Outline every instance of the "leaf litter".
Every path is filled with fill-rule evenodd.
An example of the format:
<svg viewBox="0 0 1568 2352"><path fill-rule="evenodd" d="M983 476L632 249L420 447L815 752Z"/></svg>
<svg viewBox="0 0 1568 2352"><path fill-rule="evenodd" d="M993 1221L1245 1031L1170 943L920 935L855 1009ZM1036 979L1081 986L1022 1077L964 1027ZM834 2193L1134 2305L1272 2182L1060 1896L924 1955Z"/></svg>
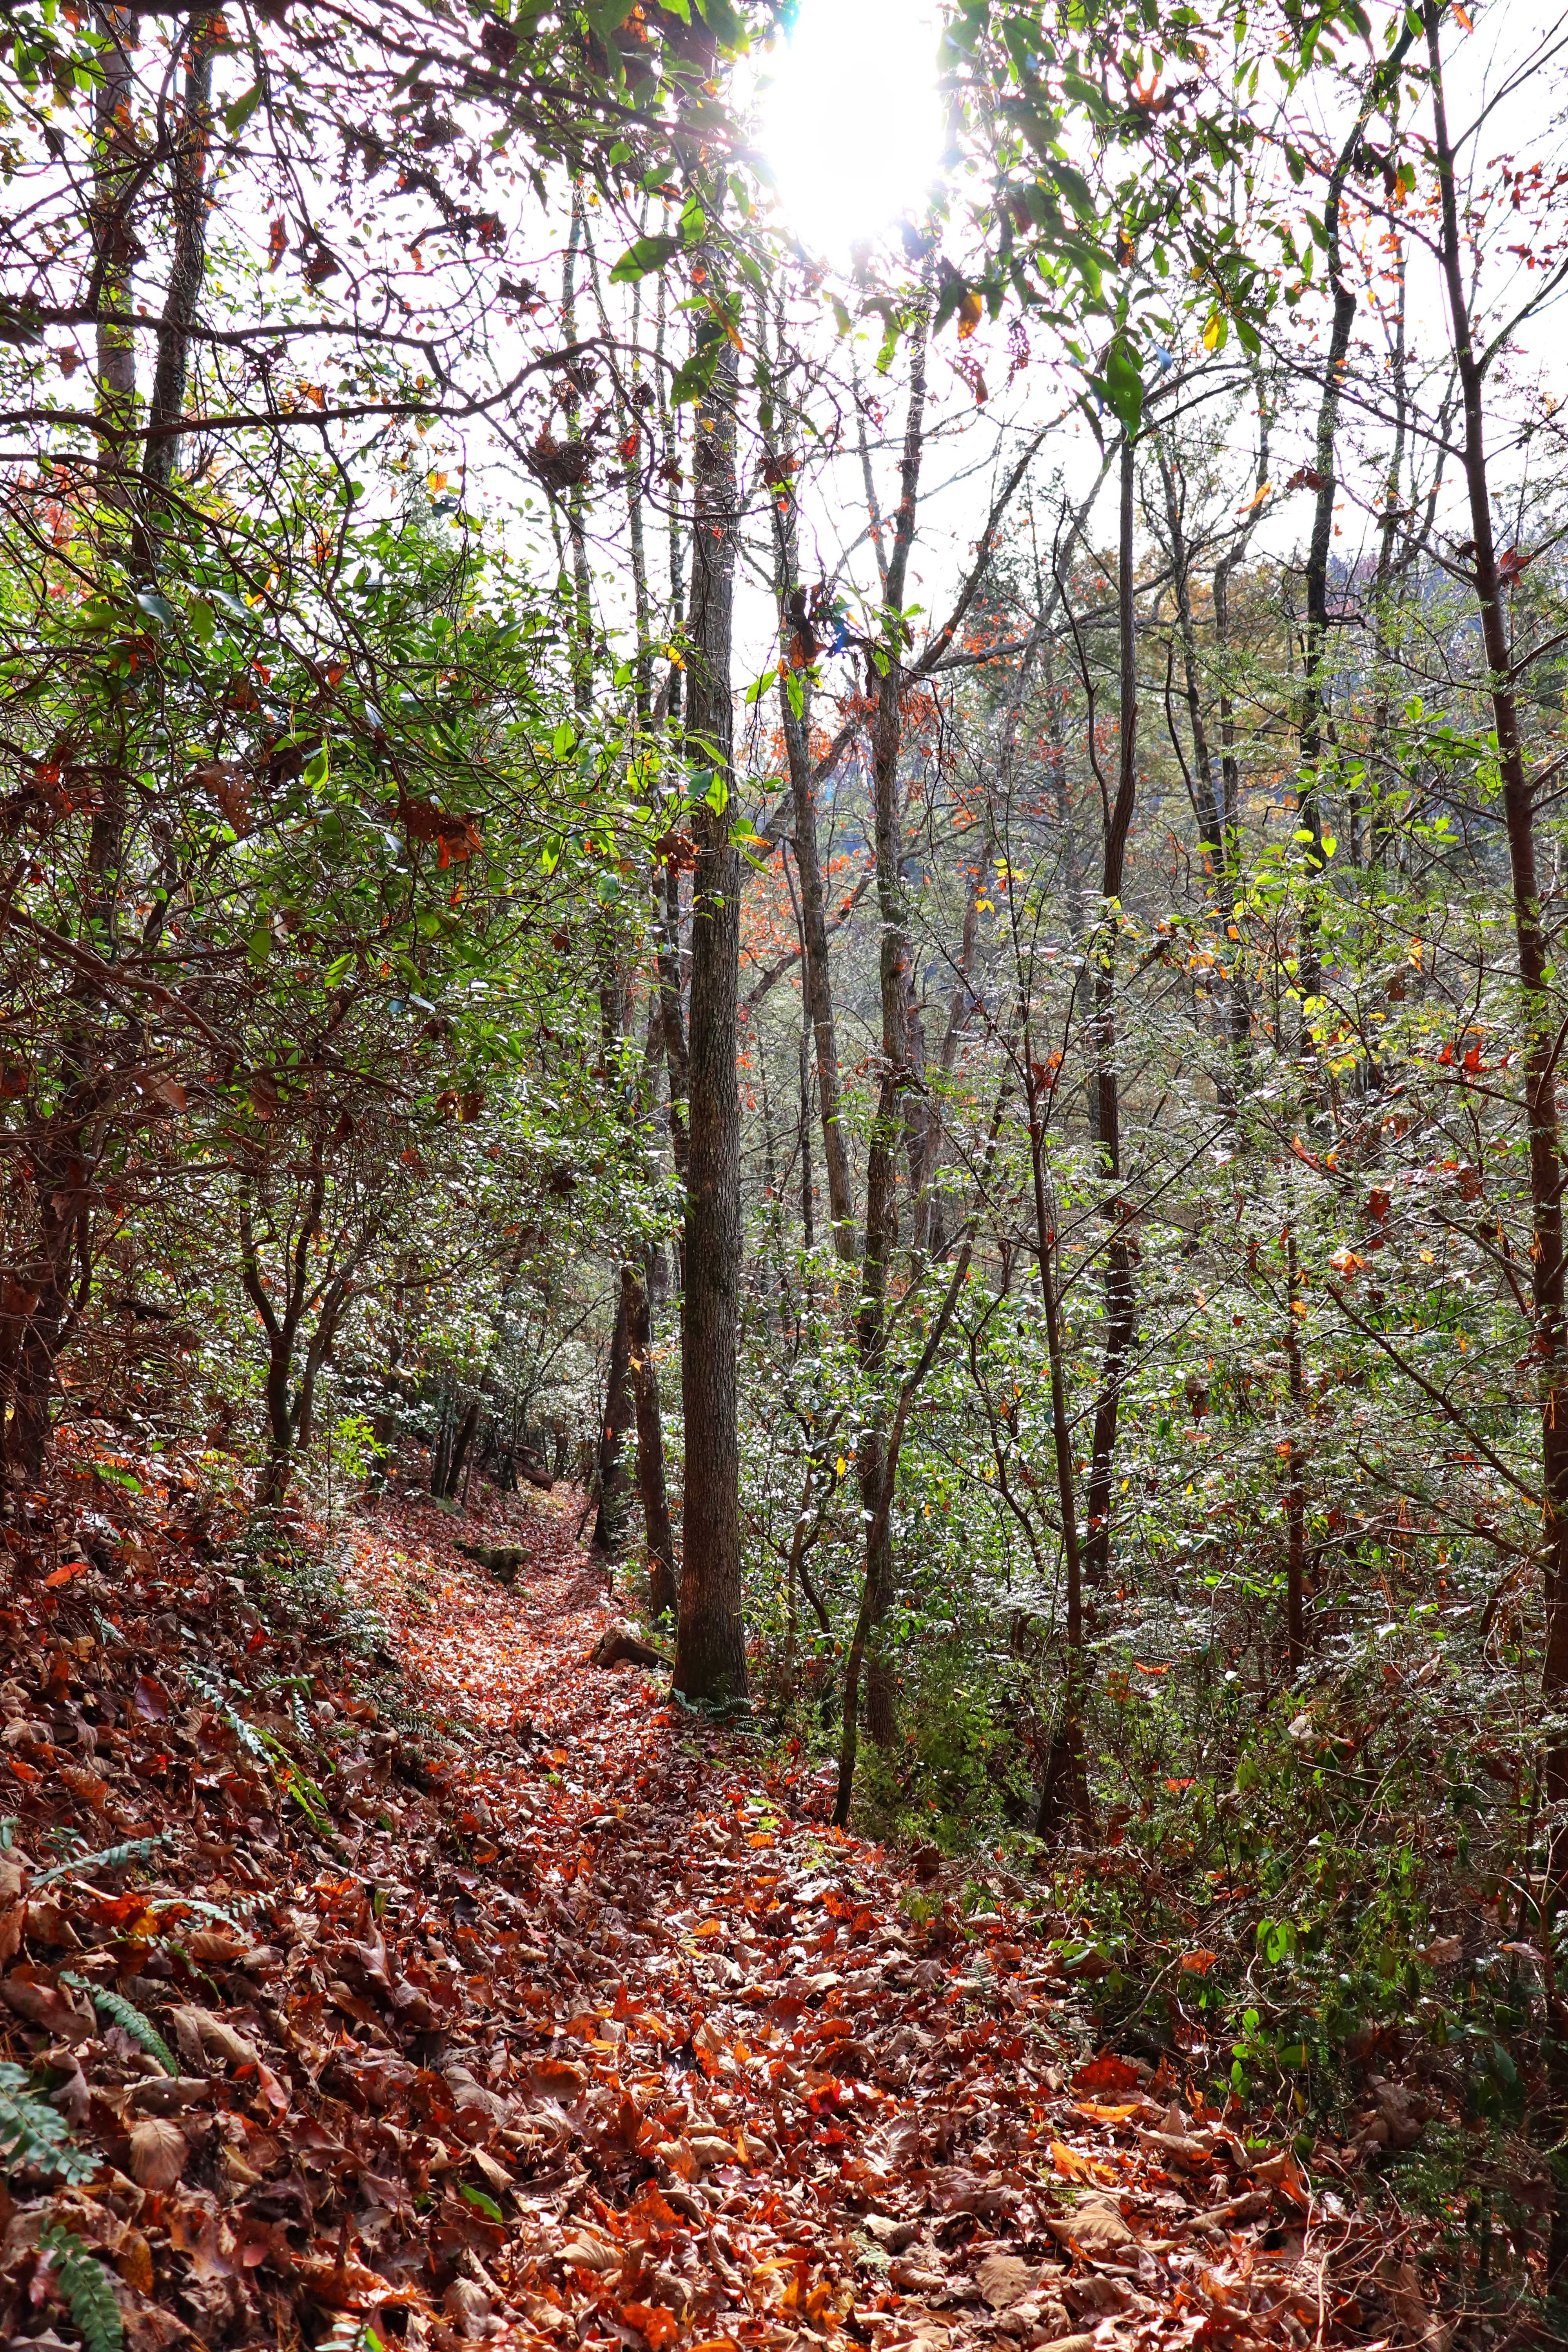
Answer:
<svg viewBox="0 0 1568 2352"><path fill-rule="evenodd" d="M963 1917L954 1872L909 1861L826 1825L822 1786L753 1736L692 1718L641 1667L589 1663L615 1620L604 1574L574 1543L569 1493L497 1498L462 1518L388 1498L337 1532L242 1516L189 1467L127 1460L114 1484L67 1455L58 1491L5 1533L0 1700L0 2034L10 2180L0 2195L0 2344L164 2347L624 2346L636 2352L775 2352L784 2346L1090 2347L1408 2341L1447 2352L1414 2249L1234 2109L1223 2116L1171 2067L1088 2047L1082 2000L1048 1925L1005 1900ZM507 1590L459 1549L500 1534L524 1557Z"/></svg>

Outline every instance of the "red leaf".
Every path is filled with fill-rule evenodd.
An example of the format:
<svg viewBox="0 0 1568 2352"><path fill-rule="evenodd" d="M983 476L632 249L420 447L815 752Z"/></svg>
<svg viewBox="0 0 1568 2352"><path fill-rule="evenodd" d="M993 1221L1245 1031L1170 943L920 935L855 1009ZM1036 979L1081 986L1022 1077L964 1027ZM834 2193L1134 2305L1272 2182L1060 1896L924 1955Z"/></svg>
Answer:
<svg viewBox="0 0 1568 2352"><path fill-rule="evenodd" d="M132 1689L132 1705L137 1715L148 1721L162 1722L167 1719L170 1707L168 1696L161 1685L151 1675L142 1675L138 1676Z"/></svg>
<svg viewBox="0 0 1568 2352"><path fill-rule="evenodd" d="M1072 2078L1073 2087L1081 2093L1115 2092L1133 2089L1139 2085L1142 2079L1137 2069L1126 2061L1109 2052L1095 2057L1076 2072Z"/></svg>

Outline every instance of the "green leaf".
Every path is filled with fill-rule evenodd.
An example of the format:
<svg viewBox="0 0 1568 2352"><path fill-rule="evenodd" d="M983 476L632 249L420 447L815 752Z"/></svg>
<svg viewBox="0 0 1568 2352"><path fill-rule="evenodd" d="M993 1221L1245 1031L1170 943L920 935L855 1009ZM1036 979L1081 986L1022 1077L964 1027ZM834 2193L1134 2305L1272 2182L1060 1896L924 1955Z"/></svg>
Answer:
<svg viewBox="0 0 1568 2352"><path fill-rule="evenodd" d="M176 614L169 600L159 592L149 590L138 590L135 602L142 612L163 627L174 628L176 625Z"/></svg>
<svg viewBox="0 0 1568 2352"><path fill-rule="evenodd" d="M211 641L216 630L216 618L212 604L204 598L196 598L189 607L188 617L192 631L200 645L205 646Z"/></svg>
<svg viewBox="0 0 1568 2352"><path fill-rule="evenodd" d="M1107 397L1129 437L1135 437L1141 425L1143 399L1143 383L1136 362L1124 341L1112 347L1106 362L1104 380Z"/></svg>
<svg viewBox="0 0 1568 2352"><path fill-rule="evenodd" d="M311 791L319 791L324 788L330 777L330 752L328 745L324 740L317 748L304 767L302 781Z"/></svg>
<svg viewBox="0 0 1568 2352"><path fill-rule="evenodd" d="M247 961L253 968L259 969L267 961L272 949L273 940L269 925L264 919L257 922L248 937L247 950Z"/></svg>
<svg viewBox="0 0 1568 2352"><path fill-rule="evenodd" d="M263 95L263 83L258 80L225 108L224 119L226 127L230 135L236 135L243 129L257 110Z"/></svg>
<svg viewBox="0 0 1568 2352"><path fill-rule="evenodd" d="M476 2188L465 2184L460 2186L459 2192L463 2199L486 2218L498 2225L504 2225L504 2217L500 2208L493 2199Z"/></svg>
<svg viewBox="0 0 1568 2352"><path fill-rule="evenodd" d="M650 236L638 238L612 268L610 274L611 282L620 284L632 283L661 268L682 250L681 239L669 236Z"/></svg>

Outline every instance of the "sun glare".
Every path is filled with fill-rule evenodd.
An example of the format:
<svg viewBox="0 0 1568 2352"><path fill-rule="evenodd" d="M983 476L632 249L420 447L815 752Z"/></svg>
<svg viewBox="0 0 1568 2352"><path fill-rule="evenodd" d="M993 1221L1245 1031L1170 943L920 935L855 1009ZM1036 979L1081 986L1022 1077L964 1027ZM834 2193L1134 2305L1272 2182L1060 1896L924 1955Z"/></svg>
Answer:
<svg viewBox="0 0 1568 2352"><path fill-rule="evenodd" d="M935 75L936 9L915 0L803 0L794 29L775 53L761 97L761 147L774 173L784 218L807 250L823 258L845 257L853 242L873 236L906 212L922 210L942 152L942 126Z"/></svg>

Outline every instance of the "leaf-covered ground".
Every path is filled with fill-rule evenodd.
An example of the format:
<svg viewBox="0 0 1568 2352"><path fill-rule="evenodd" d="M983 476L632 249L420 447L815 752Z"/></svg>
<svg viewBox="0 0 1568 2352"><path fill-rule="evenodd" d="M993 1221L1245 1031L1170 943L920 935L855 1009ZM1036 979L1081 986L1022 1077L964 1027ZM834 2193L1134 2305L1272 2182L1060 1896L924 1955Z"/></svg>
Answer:
<svg viewBox="0 0 1568 2352"><path fill-rule="evenodd" d="M391 1500L331 1538L341 1586L319 1564L327 1537L307 1529L289 1565L187 1471L88 1456L9 1530L0 1698L9 1843L0 1864L0 2141L11 2179L0 2214L0 2344L184 2346L511 2343L721 2352L814 2342L935 2347L1005 2337L1029 2346L1447 2342L1415 2260L1241 2115L1215 2115L1180 2077L1089 2044L1082 1991L1006 1902L963 1918L952 1883L824 1826L821 1787L784 1770L762 1740L695 1724L643 1669L587 1663L613 1616L604 1574L574 1544L574 1496L513 1497L465 1522ZM522 1548L510 1590L458 1551L458 1541Z"/></svg>

